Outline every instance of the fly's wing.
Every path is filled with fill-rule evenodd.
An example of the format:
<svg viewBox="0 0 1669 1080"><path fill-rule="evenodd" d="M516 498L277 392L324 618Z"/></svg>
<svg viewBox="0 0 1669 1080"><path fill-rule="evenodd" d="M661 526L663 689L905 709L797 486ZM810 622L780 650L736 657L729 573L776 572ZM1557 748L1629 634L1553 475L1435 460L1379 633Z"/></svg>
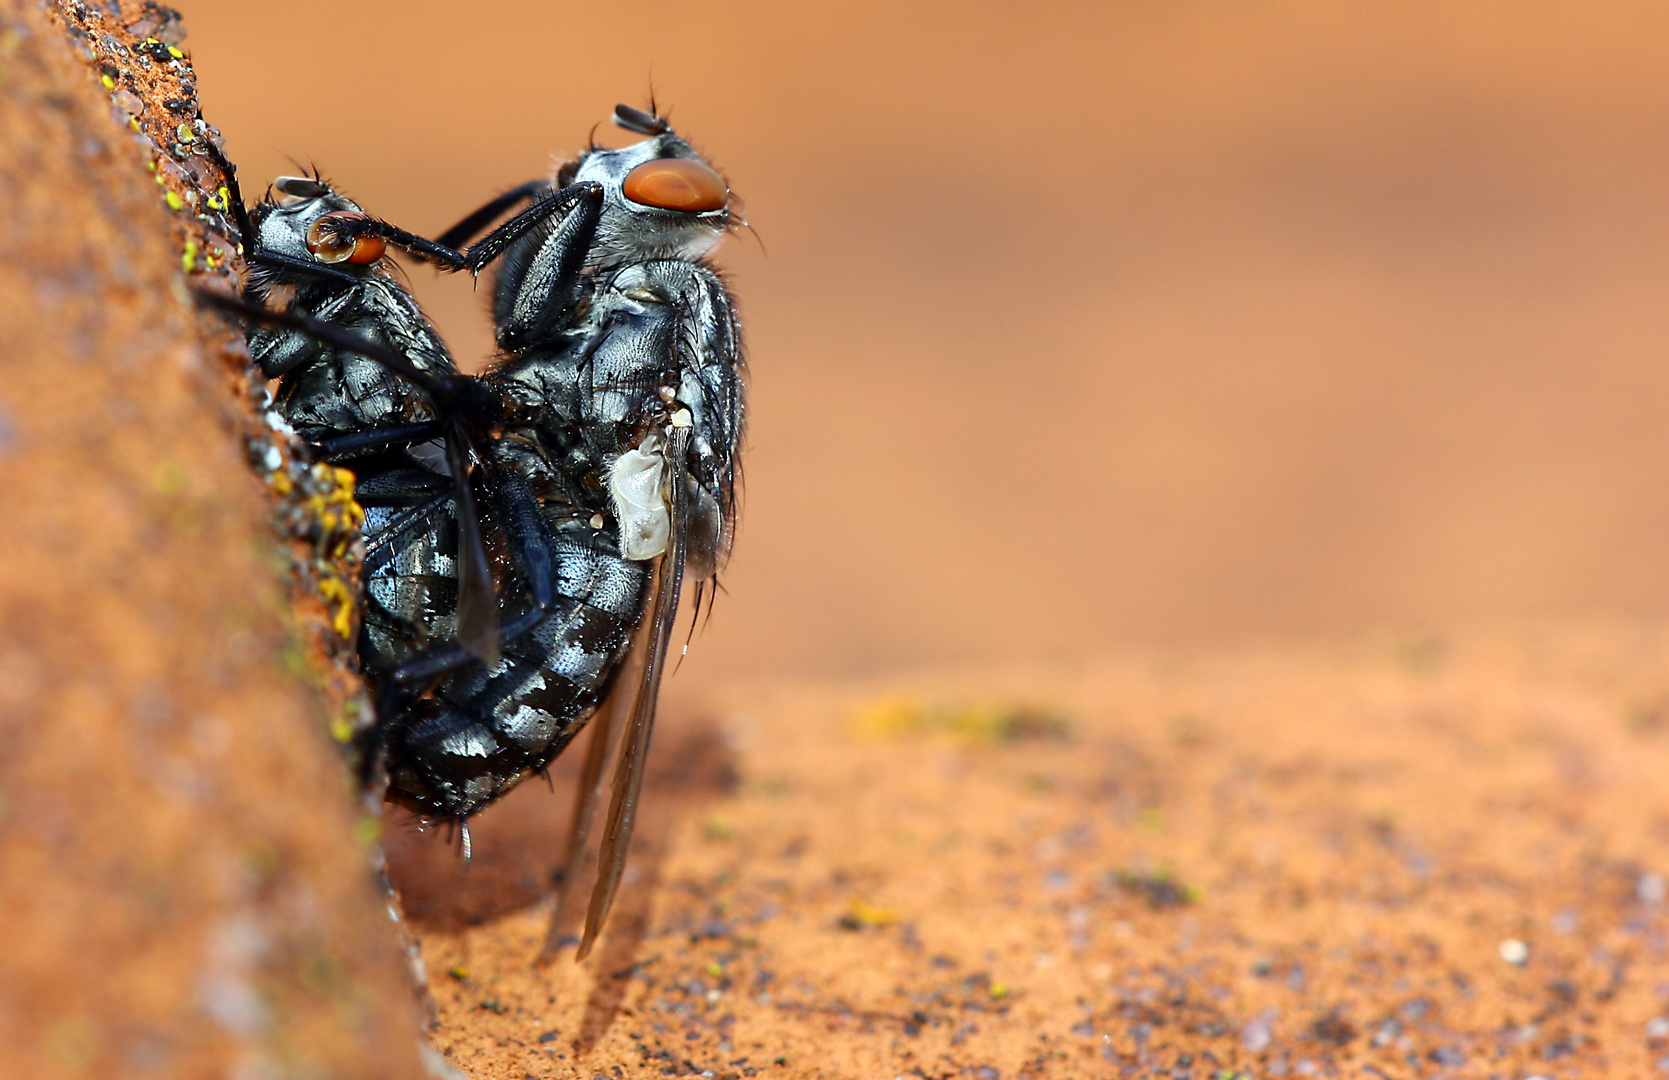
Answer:
<svg viewBox="0 0 1669 1080"><path fill-rule="evenodd" d="M659 693L681 591L688 540L687 489L687 456L690 428L672 428L666 457L669 465L670 544L660 557L642 646L646 651L640 683L615 772L607 823L600 850L598 878L590 900L583 936L575 960L584 960L592 948L608 914L624 870L641 789Z"/></svg>
<svg viewBox="0 0 1669 1080"><path fill-rule="evenodd" d="M588 854L587 845L602 793L605 766L610 753L615 729L633 710L636 698L636 661L640 654L635 648L608 698L591 722L590 739L577 790L564 857L562 883L546 939L536 962L541 965L553 960L560 947L578 894L578 885Z"/></svg>
<svg viewBox="0 0 1669 1080"><path fill-rule="evenodd" d="M498 605L468 470L468 439L456 422L447 425L446 457L457 495L460 550L458 619L458 640L460 645L490 668L498 663L500 655Z"/></svg>

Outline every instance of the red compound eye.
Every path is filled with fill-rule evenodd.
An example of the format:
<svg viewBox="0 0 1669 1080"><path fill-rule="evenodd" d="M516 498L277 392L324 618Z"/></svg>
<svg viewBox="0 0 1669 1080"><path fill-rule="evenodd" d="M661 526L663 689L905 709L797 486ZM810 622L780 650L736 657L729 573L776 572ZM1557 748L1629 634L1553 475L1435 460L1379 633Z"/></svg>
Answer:
<svg viewBox="0 0 1669 1080"><path fill-rule="evenodd" d="M681 158L661 158L636 166L625 179L621 190L627 199L640 204L663 209L691 212L704 212L722 209L728 201L729 193L724 181L713 169L699 162Z"/></svg>
<svg viewBox="0 0 1669 1080"><path fill-rule="evenodd" d="M324 215L311 224L306 236L307 247L319 261L332 264L343 262L360 265L372 263L383 256L387 244L381 237L366 236L350 239L339 238L327 232L327 223L335 221L359 221L368 219L367 215L348 211L340 211Z"/></svg>

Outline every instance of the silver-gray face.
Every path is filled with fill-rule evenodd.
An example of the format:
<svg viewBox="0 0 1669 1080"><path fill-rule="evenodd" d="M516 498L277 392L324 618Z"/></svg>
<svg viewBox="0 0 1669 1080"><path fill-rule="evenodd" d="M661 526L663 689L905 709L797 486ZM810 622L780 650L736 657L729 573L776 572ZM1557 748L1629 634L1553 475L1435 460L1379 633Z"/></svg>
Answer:
<svg viewBox="0 0 1669 1080"><path fill-rule="evenodd" d="M328 214L345 211L359 213L361 208L350 200L336 193L323 183L309 177L277 177L272 186L273 194L261 209L259 227L259 245L265 250L298 259L310 260L314 257L307 244L308 230L321 218Z"/></svg>
<svg viewBox="0 0 1669 1080"><path fill-rule="evenodd" d="M638 167L660 159L680 159L698 163L710 170L711 166L685 141L670 131L617 150L594 150L581 161L573 182L593 181L603 185L604 207L589 261L599 266L656 259L697 260L709 253L738 221L731 201L716 209L693 212L649 205L629 199L623 191L628 177Z"/></svg>

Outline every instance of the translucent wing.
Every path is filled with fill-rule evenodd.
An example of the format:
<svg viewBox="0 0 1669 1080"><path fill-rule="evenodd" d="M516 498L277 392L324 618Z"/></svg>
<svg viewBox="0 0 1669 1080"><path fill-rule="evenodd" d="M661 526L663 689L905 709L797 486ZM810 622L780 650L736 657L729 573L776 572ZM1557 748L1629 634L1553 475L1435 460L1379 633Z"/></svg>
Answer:
<svg viewBox="0 0 1669 1080"><path fill-rule="evenodd" d="M587 957L604 923L623 874L642 784L659 693L681 591L688 538L687 495L687 456L690 428L673 428L667 450L671 545L660 557L647 622L647 632L640 647L646 650L638 691L614 775L609 813L600 851L598 877L587 912L586 925L575 960Z"/></svg>
<svg viewBox="0 0 1669 1080"><path fill-rule="evenodd" d="M562 879L555 910L537 962L543 964L555 957L570 919L587 855L587 843L600 801L606 764L612 747L614 732L635 707L637 682L636 660L640 654L634 650L610 695L591 722L590 740L577 790L564 857Z"/></svg>

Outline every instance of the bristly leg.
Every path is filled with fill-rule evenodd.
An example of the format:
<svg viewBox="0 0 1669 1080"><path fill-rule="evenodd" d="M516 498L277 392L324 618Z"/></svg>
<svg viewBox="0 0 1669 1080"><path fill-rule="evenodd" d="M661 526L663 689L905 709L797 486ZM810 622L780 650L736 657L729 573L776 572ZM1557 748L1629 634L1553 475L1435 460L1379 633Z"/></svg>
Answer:
<svg viewBox="0 0 1669 1080"><path fill-rule="evenodd" d="M364 238L380 239L444 270L477 274L513 244L550 217L567 212L584 203L600 203L603 189L595 183L580 183L535 200L533 205L510 219L462 252L445 243L427 239L370 216L341 217L322 223L321 233L336 247L350 248ZM447 231L446 236L462 234L464 229L506 198L501 196Z"/></svg>
<svg viewBox="0 0 1669 1080"><path fill-rule="evenodd" d="M536 180L519 185L485 204L435 238L435 242L448 248L457 249L518 203L533 199L550 188L546 181Z"/></svg>
<svg viewBox="0 0 1669 1080"><path fill-rule="evenodd" d="M242 298L199 289L195 294L199 302L252 321L297 330L347 351L372 359L426 392L437 409L448 415L441 427L446 458L458 503L461 544L459 576L459 640L466 651L488 663L496 663L499 653L498 604L469 476L469 461L477 455L471 437L458 415L459 410L492 410L491 392L470 376L439 375L422 370L389 348L327 322L291 312L276 312Z"/></svg>

